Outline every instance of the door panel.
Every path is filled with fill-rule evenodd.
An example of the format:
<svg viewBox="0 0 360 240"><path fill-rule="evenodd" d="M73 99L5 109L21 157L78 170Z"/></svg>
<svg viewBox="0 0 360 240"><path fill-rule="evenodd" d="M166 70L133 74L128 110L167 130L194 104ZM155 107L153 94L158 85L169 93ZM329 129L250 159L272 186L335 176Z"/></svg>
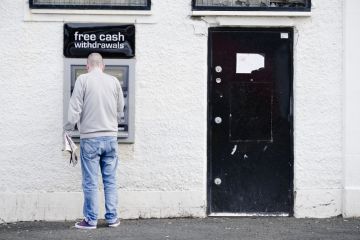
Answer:
<svg viewBox="0 0 360 240"><path fill-rule="evenodd" d="M230 142L243 141L272 140L271 125L272 85L268 83L254 83L232 82L230 85L230 102L229 100L230 110L229 121L230 127L229 134L230 132Z"/></svg>
<svg viewBox="0 0 360 240"><path fill-rule="evenodd" d="M292 50L293 32L291 28L276 29L272 28L210 28L209 33L208 133L208 213L219 213L223 212L238 213L287 213L292 214L293 200L293 148L292 123L293 119L291 110L292 102Z"/></svg>

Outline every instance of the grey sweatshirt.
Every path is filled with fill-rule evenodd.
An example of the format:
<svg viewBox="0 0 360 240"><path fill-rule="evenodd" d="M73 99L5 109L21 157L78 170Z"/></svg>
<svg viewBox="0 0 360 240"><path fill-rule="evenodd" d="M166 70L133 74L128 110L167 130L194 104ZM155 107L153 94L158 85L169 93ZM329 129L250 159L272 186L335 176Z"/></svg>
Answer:
<svg viewBox="0 0 360 240"><path fill-rule="evenodd" d="M68 111L68 121L64 126L64 130L69 131L74 130L75 124L78 124L78 128L80 132L80 138L89 138L105 136L117 136L118 128L118 123L123 114L124 104L124 99L121 86L118 80L114 77L103 72L99 69L95 68L89 73L80 75L76 80L73 92L70 101Z"/></svg>

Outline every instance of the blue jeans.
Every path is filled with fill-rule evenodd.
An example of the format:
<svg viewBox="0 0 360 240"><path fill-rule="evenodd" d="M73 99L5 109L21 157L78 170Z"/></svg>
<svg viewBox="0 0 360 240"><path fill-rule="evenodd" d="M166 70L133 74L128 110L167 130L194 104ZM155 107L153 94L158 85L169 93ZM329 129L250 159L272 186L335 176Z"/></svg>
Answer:
<svg viewBox="0 0 360 240"><path fill-rule="evenodd" d="M82 184L84 195L83 213L86 221L92 225L96 225L98 216L98 175L99 165L101 172L103 181L105 198L105 206L106 212L105 216L106 222L110 224L116 222L117 218L117 209L118 199L116 179L116 172L118 161L118 145L116 137L95 137L97 138L80 139L80 152L82 175Z"/></svg>

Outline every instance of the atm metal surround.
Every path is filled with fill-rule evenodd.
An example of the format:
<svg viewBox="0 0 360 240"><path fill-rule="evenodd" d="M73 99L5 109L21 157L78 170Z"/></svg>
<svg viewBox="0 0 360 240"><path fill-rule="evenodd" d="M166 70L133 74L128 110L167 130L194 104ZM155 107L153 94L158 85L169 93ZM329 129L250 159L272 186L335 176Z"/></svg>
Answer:
<svg viewBox="0 0 360 240"><path fill-rule="evenodd" d="M134 106L135 102L134 97L135 63L135 59L104 59L105 67L104 72L114 76L119 79L122 87L125 102L124 115L121 122L118 126L118 142L123 143L134 143L134 117L135 119ZM65 58L64 100L64 123L67 121L68 107L71 95L76 79L78 75L86 72L86 67L87 59L73 58ZM76 128L72 133L72 137L75 142L80 141L80 136L79 132Z"/></svg>

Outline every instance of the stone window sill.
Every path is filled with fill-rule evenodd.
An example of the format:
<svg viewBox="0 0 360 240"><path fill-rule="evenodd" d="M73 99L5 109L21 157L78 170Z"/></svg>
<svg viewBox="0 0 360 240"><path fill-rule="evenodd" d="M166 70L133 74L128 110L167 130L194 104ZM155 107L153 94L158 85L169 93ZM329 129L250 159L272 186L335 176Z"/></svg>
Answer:
<svg viewBox="0 0 360 240"><path fill-rule="evenodd" d="M248 16L269 17L309 17L311 16L311 12L298 12L278 11L192 11L192 16Z"/></svg>
<svg viewBox="0 0 360 240"><path fill-rule="evenodd" d="M69 9L30 9L31 14L51 14L72 15L134 15L141 16L141 15L145 16L152 15L152 11L150 10L89 10Z"/></svg>

